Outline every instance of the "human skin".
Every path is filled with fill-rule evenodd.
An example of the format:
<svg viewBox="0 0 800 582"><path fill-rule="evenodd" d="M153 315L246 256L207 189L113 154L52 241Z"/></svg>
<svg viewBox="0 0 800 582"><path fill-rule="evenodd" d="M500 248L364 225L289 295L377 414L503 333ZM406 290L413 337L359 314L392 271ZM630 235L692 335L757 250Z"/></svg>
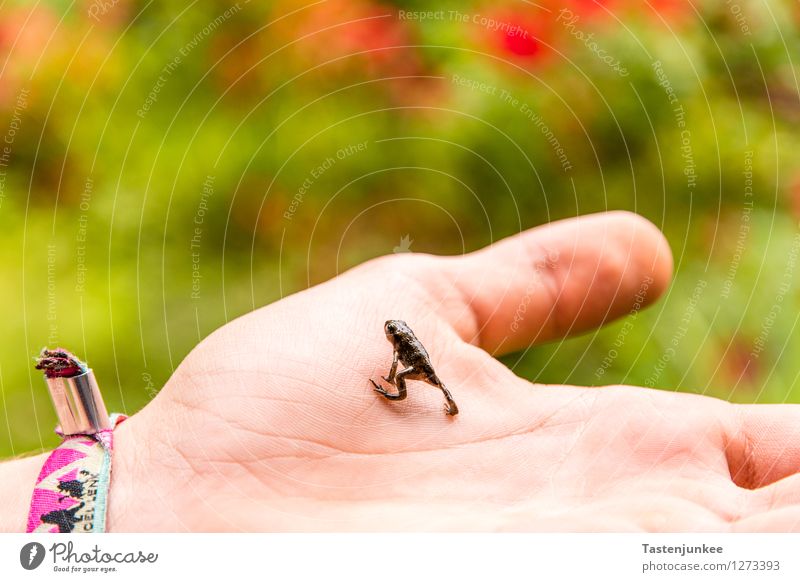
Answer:
<svg viewBox="0 0 800 582"><path fill-rule="evenodd" d="M800 407L793 405L737 405L702 396L624 386L596 388L533 384L518 377L492 356L588 330L631 311L644 282L649 282L644 303L653 301L669 284L673 264L666 240L653 225L632 214L613 212L555 223L519 234L480 251L455 258L413 253L376 259L321 284L253 312L222 327L200 343L182 363L157 398L118 428L108 517L110 531L466 530L673 531L786 531L800 528ZM408 399L391 403L374 392L369 380L387 374L392 351L383 334L385 319L406 320L431 354L436 371L453 393L461 412L455 418L443 414L441 391L420 382L410 381ZM29 495L44 454L0 464L0 490L4 500L0 528L23 532Z"/></svg>

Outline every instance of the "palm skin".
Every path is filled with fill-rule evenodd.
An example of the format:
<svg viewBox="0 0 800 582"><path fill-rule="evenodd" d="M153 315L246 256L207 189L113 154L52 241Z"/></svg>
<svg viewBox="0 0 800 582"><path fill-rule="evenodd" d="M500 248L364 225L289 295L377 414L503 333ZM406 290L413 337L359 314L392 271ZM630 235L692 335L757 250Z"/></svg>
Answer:
<svg viewBox="0 0 800 582"><path fill-rule="evenodd" d="M379 259L233 321L204 340L185 360L156 399L119 428L109 519L112 531L443 530L790 530L800 525L800 482L793 475L800 465L800 414L795 406L738 406L706 397L629 387L588 388L535 385L518 377L492 356L589 329L628 312L646 280L649 303L669 284L672 264L668 246L654 226L628 213L607 213L537 228L461 258L411 254ZM393 353L382 331L386 319L406 320L430 353L437 374L451 390L461 412L456 418L443 414L441 391L422 382L408 381L408 399L393 403L375 393L369 379L387 374Z"/></svg>

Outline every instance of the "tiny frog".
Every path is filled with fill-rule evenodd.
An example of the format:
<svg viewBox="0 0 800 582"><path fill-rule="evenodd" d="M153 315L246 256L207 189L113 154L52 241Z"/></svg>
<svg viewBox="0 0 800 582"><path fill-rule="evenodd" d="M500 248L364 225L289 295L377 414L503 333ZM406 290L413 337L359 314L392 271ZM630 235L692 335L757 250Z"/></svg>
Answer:
<svg viewBox="0 0 800 582"><path fill-rule="evenodd" d="M458 408L449 391L437 376L432 366L429 355L422 344L404 321L400 320L389 320L385 322L384 329L387 339L393 346L393 360L389 375L382 378L397 388L398 394L391 394L370 378L376 392L391 400L403 400L407 397L406 380L422 380L440 389L443 393L446 400L445 413L454 417L458 412ZM398 362L405 367L397 372Z"/></svg>

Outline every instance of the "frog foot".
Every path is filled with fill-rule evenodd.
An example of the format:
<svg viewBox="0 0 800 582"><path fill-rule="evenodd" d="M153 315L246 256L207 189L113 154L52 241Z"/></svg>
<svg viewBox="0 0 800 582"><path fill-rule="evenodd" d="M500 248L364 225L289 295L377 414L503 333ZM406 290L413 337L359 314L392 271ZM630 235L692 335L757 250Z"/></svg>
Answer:
<svg viewBox="0 0 800 582"><path fill-rule="evenodd" d="M457 405L453 402L447 402L444 407L445 413L448 415L453 416L457 415L459 411Z"/></svg>
<svg viewBox="0 0 800 582"><path fill-rule="evenodd" d="M373 385L375 391L385 396L389 393L388 392L373 380L371 378L370 381Z"/></svg>

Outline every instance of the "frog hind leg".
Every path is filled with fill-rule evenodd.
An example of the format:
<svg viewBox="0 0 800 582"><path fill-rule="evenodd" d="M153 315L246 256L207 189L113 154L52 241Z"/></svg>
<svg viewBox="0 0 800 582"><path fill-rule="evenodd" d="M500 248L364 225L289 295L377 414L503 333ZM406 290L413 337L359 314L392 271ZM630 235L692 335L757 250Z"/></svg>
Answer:
<svg viewBox="0 0 800 582"><path fill-rule="evenodd" d="M434 374L425 379L428 383L440 389L444 396L446 401L445 408L445 413L451 416L457 415L459 411L457 406L449 391L437 376Z"/></svg>
<svg viewBox="0 0 800 582"><path fill-rule="evenodd" d="M409 367L397 373L394 378L392 383L398 388L398 394L392 394L371 379L370 380L374 386L374 390L389 400L404 400L407 396L407 390L405 382L405 377L409 374L413 372L413 368Z"/></svg>

